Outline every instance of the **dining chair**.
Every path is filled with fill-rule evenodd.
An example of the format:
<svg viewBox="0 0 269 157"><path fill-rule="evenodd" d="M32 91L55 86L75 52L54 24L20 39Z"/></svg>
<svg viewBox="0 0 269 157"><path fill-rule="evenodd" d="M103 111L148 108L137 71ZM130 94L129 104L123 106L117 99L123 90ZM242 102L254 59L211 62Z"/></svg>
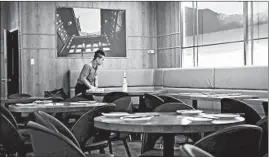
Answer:
<svg viewBox="0 0 269 157"><path fill-rule="evenodd" d="M120 98L125 96L129 96L129 94L124 92L116 91L114 92L110 92L106 94L103 98L103 102L110 103L111 103L116 100Z"/></svg>
<svg viewBox="0 0 269 157"><path fill-rule="evenodd" d="M33 97L29 94L23 93L15 93L17 94L13 94L7 97L10 99L14 99L25 98Z"/></svg>
<svg viewBox="0 0 269 157"><path fill-rule="evenodd" d="M252 108L247 104L239 100L234 99L230 98L225 98L221 99L221 113L238 113L242 114L241 116L245 118L245 122L246 124L250 124L255 125L261 118L259 114Z"/></svg>
<svg viewBox="0 0 269 157"><path fill-rule="evenodd" d="M21 123L18 124L15 118L11 112L3 105L1 105L0 108L0 113L1 113L12 123L15 128L19 133L22 137L24 139L29 139L30 137L29 133L27 129L25 129L25 125Z"/></svg>
<svg viewBox="0 0 269 157"><path fill-rule="evenodd" d="M215 132L203 138L195 143L194 145L208 152L214 156L217 157L257 157L259 154L261 140L262 132L262 128L258 126L247 124L243 124L241 125L237 125L225 128Z"/></svg>
<svg viewBox="0 0 269 157"><path fill-rule="evenodd" d="M163 150L154 148L157 140L163 135L159 134L156 134L144 133L143 136L142 140L141 153L141 157L152 156L162 156ZM172 102L170 103L166 103L161 105L157 107L152 111L157 112L175 112L175 114L177 110L191 110L195 109L191 106L187 105L183 103L177 102ZM200 139L202 137L200 133L190 133L188 134L180 134L178 135L183 135L186 137L187 137L185 141L189 141L189 137L190 138L194 141L196 141ZM182 143L177 143L180 144L184 144ZM177 151L176 153L178 153Z"/></svg>
<svg viewBox="0 0 269 157"><path fill-rule="evenodd" d="M183 103L181 100L173 96L169 95L159 95L157 96L164 100L164 103L177 102Z"/></svg>
<svg viewBox="0 0 269 157"><path fill-rule="evenodd" d="M214 157L214 156L198 147L195 146L190 144L185 144L181 146L180 145L179 151L179 155L182 157Z"/></svg>
<svg viewBox="0 0 269 157"><path fill-rule="evenodd" d="M1 113L0 114L0 120L1 124L0 135L0 143L2 146L4 150L4 153L8 155L11 154L17 154L17 152L20 156L21 157L25 157L27 152L32 152L32 146L28 138L28 140L23 139L14 125L9 120L6 116Z"/></svg>
<svg viewBox="0 0 269 157"><path fill-rule="evenodd" d="M111 155L107 154L90 154L88 155L84 154L82 150L68 138L60 133L58 133L39 124L31 121L29 121L27 125L30 131L31 138L33 145L33 147L34 155L40 157L92 157L112 157Z"/></svg>
<svg viewBox="0 0 269 157"><path fill-rule="evenodd" d="M151 112L157 107L164 103L164 100L157 96L152 94L146 93L143 96L142 102L140 102L138 109L139 112Z"/></svg>
<svg viewBox="0 0 269 157"><path fill-rule="evenodd" d="M256 125L262 128L263 130L261 143L260 156L261 157L265 156L267 154L268 156L268 118L267 116L257 122Z"/></svg>
<svg viewBox="0 0 269 157"><path fill-rule="evenodd" d="M112 145L111 141L117 141L119 140L123 142L124 146L126 152L128 157L131 157L131 155L127 141L129 137L129 133L112 132L112 133L109 137L108 143L109 145L109 150L111 154L113 154ZM132 100L130 96L123 96L113 101L112 103L116 105L115 110L113 111L121 112L125 112L132 113L133 109L131 108L133 108L132 104Z"/></svg>
<svg viewBox="0 0 269 157"><path fill-rule="evenodd" d="M266 102L262 102L263 108L266 116L268 116L268 102L264 101Z"/></svg>
<svg viewBox="0 0 269 157"><path fill-rule="evenodd" d="M74 123L76 121L86 112L73 112L67 113L69 112L65 112L63 113L56 113L55 117L65 124L69 129ZM89 101L88 99L78 96L73 96L75 97L65 99L65 100L62 101L64 102L72 102L85 101Z"/></svg>
<svg viewBox="0 0 269 157"><path fill-rule="evenodd" d="M67 127L54 117L44 112L40 111L37 113L43 117L37 116L37 123L38 122L42 125L44 125L50 129L56 132L59 132L66 136L78 146L80 146L83 151L91 152L93 150L100 150L100 153L104 153L104 148L108 146L108 144L107 140L110 133L109 131L100 130L95 128L94 125L94 117L101 115L101 113L106 112L110 112L114 110L115 106L109 105L103 105L105 106L95 107L84 114L83 114L73 126L70 130Z"/></svg>
<svg viewBox="0 0 269 157"><path fill-rule="evenodd" d="M1 104L0 107L0 113L1 113L7 118L8 118L9 121L13 124L16 129L19 129L17 122L15 118L12 114L5 106Z"/></svg>
<svg viewBox="0 0 269 157"><path fill-rule="evenodd" d="M80 146L76 138L66 126L57 119L50 115L42 111L35 111L34 113L36 122L56 132L61 133L67 137L75 144L80 148Z"/></svg>

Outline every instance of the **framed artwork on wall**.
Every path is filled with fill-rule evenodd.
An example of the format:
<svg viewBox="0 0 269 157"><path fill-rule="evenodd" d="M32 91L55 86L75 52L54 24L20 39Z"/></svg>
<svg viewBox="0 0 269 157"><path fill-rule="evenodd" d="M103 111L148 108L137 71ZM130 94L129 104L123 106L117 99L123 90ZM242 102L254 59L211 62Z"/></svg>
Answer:
<svg viewBox="0 0 269 157"><path fill-rule="evenodd" d="M87 57L85 58L93 57L95 50L102 49L106 53L106 57L126 57L126 29L125 10L100 9L90 8L79 8L61 7L57 7L56 11L57 47L57 57L69 57L76 58Z"/></svg>

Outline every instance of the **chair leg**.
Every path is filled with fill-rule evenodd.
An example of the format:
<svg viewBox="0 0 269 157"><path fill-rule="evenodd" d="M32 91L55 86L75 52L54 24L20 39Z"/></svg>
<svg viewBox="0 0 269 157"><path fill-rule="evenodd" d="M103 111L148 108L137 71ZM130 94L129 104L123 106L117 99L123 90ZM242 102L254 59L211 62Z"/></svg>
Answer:
<svg viewBox="0 0 269 157"><path fill-rule="evenodd" d="M105 149L104 148L100 148L99 151L100 154L105 154Z"/></svg>
<svg viewBox="0 0 269 157"><path fill-rule="evenodd" d="M112 147L111 140L108 140L108 141L109 150L110 154L114 154L113 153Z"/></svg>
<svg viewBox="0 0 269 157"><path fill-rule="evenodd" d="M127 139L123 140L123 142L126 152L128 156L129 157L131 157L131 154L126 140Z"/></svg>

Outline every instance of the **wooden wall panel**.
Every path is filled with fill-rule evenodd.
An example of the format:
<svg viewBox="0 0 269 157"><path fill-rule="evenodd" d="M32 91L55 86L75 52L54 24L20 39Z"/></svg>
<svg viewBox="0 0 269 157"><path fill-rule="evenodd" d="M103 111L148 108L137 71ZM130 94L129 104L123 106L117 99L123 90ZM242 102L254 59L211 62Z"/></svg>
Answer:
<svg viewBox="0 0 269 157"><path fill-rule="evenodd" d="M171 2L158 2L157 5L157 18L158 16L157 23L157 46L158 68L170 68L179 67L180 63L179 52L180 54L180 37L179 33L180 29L179 21L180 11L180 2L173 2L169 1Z"/></svg>
<svg viewBox="0 0 269 157"><path fill-rule="evenodd" d="M20 48L25 49L55 49L54 52L56 49L56 39L54 35L32 34L22 34L22 47ZM56 57L56 54L55 55Z"/></svg>
<svg viewBox="0 0 269 157"><path fill-rule="evenodd" d="M99 69L124 69L157 68L157 53L153 54L148 54L147 52L152 49L157 50L157 43L156 6L156 2L72 2L19 2L20 10L21 42L21 49L22 53L21 57L22 63L22 75L23 92L31 94L35 96L42 96L45 90L52 90L56 88L64 88L67 93L68 89L68 83L67 72L71 69L81 69L85 63L89 63L92 59L68 58L56 58L56 48L55 15L56 7L82 7L91 8L114 9L121 9L126 10L126 37L127 57L123 58L106 58L104 65ZM32 57L35 61L35 65L30 65L30 60Z"/></svg>

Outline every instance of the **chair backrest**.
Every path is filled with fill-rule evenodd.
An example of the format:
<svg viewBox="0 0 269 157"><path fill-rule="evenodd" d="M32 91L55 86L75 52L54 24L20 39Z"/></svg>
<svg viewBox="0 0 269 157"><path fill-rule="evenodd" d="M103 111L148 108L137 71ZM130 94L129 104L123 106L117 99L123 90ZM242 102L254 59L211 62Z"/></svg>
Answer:
<svg viewBox="0 0 269 157"><path fill-rule="evenodd" d="M33 149L35 156L39 156L62 157L75 157L73 156L80 157L85 157L85 156L81 150L69 139L61 134L54 131L34 122L30 121L29 121L27 125L28 129L29 128Z"/></svg>
<svg viewBox="0 0 269 157"><path fill-rule="evenodd" d="M3 147L8 153L23 152L23 147L24 143L21 137L18 132L18 131L15 127L9 120L6 116L1 113L0 114L1 127L0 132L0 142L3 146Z"/></svg>
<svg viewBox="0 0 269 157"><path fill-rule="evenodd" d="M106 94L103 98L103 102L110 103L111 103L116 100L120 98L125 96L129 96L129 94L128 93L117 91L119 92L111 92Z"/></svg>
<svg viewBox="0 0 269 157"><path fill-rule="evenodd" d="M120 98L119 98L113 101L112 103L116 105L115 110L116 111L127 112L131 113L133 111L132 106L133 108L132 104L132 100L130 96L125 96Z"/></svg>
<svg viewBox="0 0 269 157"><path fill-rule="evenodd" d="M228 127L213 133L203 138L195 143L195 147L196 146L204 150L217 157L255 157L259 155L260 146L262 133L262 128L259 127L254 125L244 124L243 125L239 125Z"/></svg>
<svg viewBox="0 0 269 157"><path fill-rule="evenodd" d="M243 113L243 115L242 115L245 119L245 123L255 125L257 121L258 121L262 118L260 116L255 110L245 103L239 100L228 98L224 98L222 99L221 100L221 113Z"/></svg>
<svg viewBox="0 0 269 157"><path fill-rule="evenodd" d="M180 102L183 103L181 100L173 96L167 95L159 95L157 96L164 100L164 103L176 102Z"/></svg>
<svg viewBox="0 0 269 157"><path fill-rule="evenodd" d="M101 115L101 113L105 113L113 111L115 109L115 105L113 104L110 104L102 106L98 107L95 107L82 115L73 126L71 129L71 131L78 141L83 151L86 143L89 138L93 137L97 134L101 132L100 130L94 127L94 118ZM104 138L107 139L109 138L110 132L108 131L104 131Z"/></svg>
<svg viewBox="0 0 269 157"><path fill-rule="evenodd" d="M179 152L180 156L185 157L214 157L214 156L198 147L195 146L190 144L185 144L179 147Z"/></svg>
<svg viewBox="0 0 269 157"><path fill-rule="evenodd" d="M2 113L5 117L9 119L9 121L13 124L16 129L18 129L18 125L16 119L15 118L9 110L2 104L0 106L0 113Z"/></svg>
<svg viewBox="0 0 269 157"><path fill-rule="evenodd" d="M139 112L150 112L152 111L157 107L164 103L164 100L155 95L147 93L146 92L143 96L143 102L140 102L139 107Z"/></svg>
<svg viewBox="0 0 269 157"><path fill-rule="evenodd" d="M190 110L195 109L191 106L187 105L183 103L177 102L171 102L169 103L165 103L157 107L152 111L157 112L176 112L176 110Z"/></svg>
<svg viewBox="0 0 269 157"><path fill-rule="evenodd" d="M258 121L256 125L262 128L263 130L261 144L260 153L261 151L261 156L265 156L263 155L268 154L268 118L267 116L265 117L259 121Z"/></svg>
<svg viewBox="0 0 269 157"><path fill-rule="evenodd" d="M80 148L80 146L76 138L71 132L64 124L54 117L42 111L37 111L37 123L38 123L54 131L62 134L68 138L75 144Z"/></svg>

